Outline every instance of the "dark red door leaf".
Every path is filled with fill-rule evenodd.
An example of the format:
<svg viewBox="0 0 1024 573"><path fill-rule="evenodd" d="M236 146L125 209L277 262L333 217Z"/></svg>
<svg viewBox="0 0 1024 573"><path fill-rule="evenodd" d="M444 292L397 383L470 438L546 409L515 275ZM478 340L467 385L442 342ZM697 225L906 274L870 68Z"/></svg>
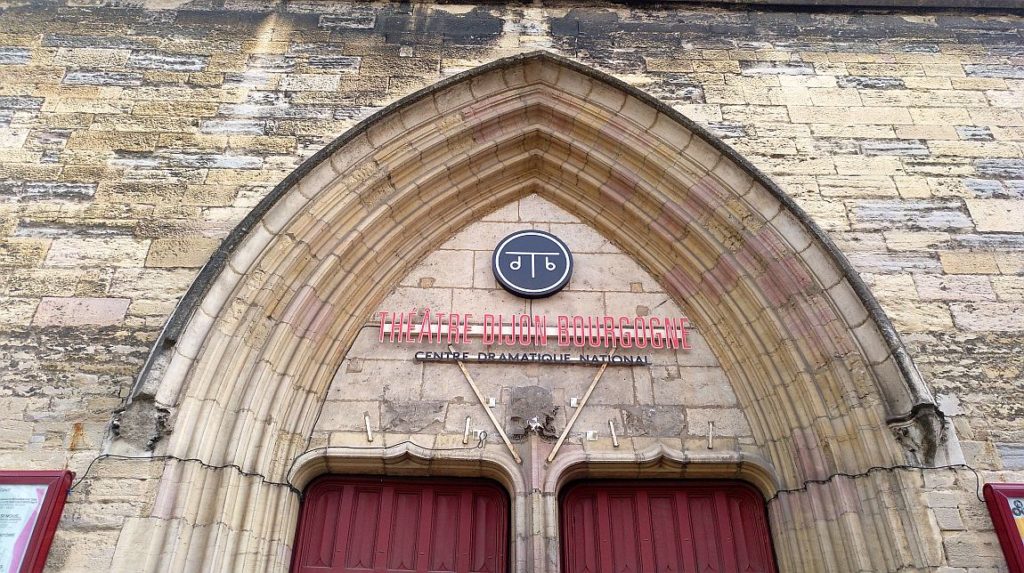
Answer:
<svg viewBox="0 0 1024 573"><path fill-rule="evenodd" d="M308 488L302 507L292 566L292 573L502 573L506 570L509 498L498 485L482 480L445 479L440 480L329 476L318 480Z"/></svg>
<svg viewBox="0 0 1024 573"><path fill-rule="evenodd" d="M733 481L710 482L664 481L627 482L615 481L594 481L571 485L563 492L561 509L562 573L696 573L741 571L755 573L772 573L776 571L763 497L750 485Z"/></svg>

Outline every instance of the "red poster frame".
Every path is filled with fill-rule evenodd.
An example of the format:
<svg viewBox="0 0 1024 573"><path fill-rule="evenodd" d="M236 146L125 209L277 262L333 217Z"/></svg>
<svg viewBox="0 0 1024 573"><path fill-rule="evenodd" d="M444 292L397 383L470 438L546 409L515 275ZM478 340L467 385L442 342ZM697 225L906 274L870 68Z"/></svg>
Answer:
<svg viewBox="0 0 1024 573"><path fill-rule="evenodd" d="M984 486L983 490L986 503L1005 558L1009 567L1009 573L1024 573L1024 530L1019 527L1010 504L1010 498L1024 498L1024 484L1016 483L989 483ZM1024 520L1024 506L1020 512Z"/></svg>
<svg viewBox="0 0 1024 573"><path fill-rule="evenodd" d="M62 470L54 471L13 470L9 471L0 471L0 485L39 485L47 488L43 501L20 567L19 573L41 573L44 569L51 544L56 532L74 475L72 471Z"/></svg>

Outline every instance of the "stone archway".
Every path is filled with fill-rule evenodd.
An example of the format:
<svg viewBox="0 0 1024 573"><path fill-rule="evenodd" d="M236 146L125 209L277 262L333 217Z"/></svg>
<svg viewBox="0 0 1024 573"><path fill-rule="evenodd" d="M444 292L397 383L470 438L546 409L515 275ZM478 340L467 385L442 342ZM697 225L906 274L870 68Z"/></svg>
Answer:
<svg viewBox="0 0 1024 573"><path fill-rule="evenodd" d="M941 415L885 316L834 246L779 189L741 158L690 121L622 82L564 59L539 52L501 60L443 82L390 106L324 149L283 182L231 235L176 311L133 393L111 451L139 451L157 443L158 452L186 461L167 464L151 516L129 521L118 547L118 565L137 571L140 546L150 557L146 569L284 570L288 562L299 498L284 483L295 459L302 454L331 378L370 313L409 268L457 230L506 203L534 193L594 226L652 274L702 329L732 380L758 445L783 489L799 488L810 481L908 463L934 465L943 437ZM941 561L916 525L913 503L868 494L872 487L889 492L898 476L882 475L870 487L835 481L809 492L815 503L786 502L771 509L775 539L782 569L855 570L931 566ZM884 547L868 556L859 546ZM165 438L158 434L160 424L173 428Z"/></svg>

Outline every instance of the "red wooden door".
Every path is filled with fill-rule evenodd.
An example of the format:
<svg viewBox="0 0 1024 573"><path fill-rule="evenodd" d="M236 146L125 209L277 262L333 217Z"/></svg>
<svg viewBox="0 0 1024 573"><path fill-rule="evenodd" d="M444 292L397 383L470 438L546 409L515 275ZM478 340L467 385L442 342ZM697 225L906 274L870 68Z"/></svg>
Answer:
<svg viewBox="0 0 1024 573"><path fill-rule="evenodd" d="M754 488L739 482L646 482L589 482L570 486L562 497L561 520L563 573L613 573L776 572L767 524L764 500Z"/></svg>
<svg viewBox="0 0 1024 573"><path fill-rule="evenodd" d="M303 502L292 564L293 573L317 572L376 573L407 572L430 573L502 573L506 570L508 499L502 488L489 482L456 479L428 480L330 476L319 480L309 487Z"/></svg>

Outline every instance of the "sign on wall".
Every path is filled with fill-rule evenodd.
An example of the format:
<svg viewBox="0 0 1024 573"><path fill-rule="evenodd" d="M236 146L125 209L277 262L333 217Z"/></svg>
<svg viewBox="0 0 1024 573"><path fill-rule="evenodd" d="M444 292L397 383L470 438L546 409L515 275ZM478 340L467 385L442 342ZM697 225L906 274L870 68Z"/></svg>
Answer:
<svg viewBox="0 0 1024 573"><path fill-rule="evenodd" d="M689 320L681 316L639 316L629 317L562 315L550 319L545 315L516 314L508 316L486 313L477 322L473 313L437 313L425 308L421 313L412 308L409 312L382 311L378 313L378 339L380 343L441 345L449 350L415 352L415 360L430 362L447 362L459 360L463 362L573 364L583 365L644 366L652 364L650 355L615 354L615 350L691 350L688 336ZM479 338L487 351L456 352L450 344L470 344L473 338Z"/></svg>
<svg viewBox="0 0 1024 573"><path fill-rule="evenodd" d="M550 318L543 314L516 313L509 315L487 312L479 314L413 308L406 310L382 310L377 313L380 343L411 343L439 345L441 349L415 352L415 360L429 362L451 362L525 363L635 366L652 364L650 356L629 354L630 350L687 350L691 348L687 332L690 323L685 316L558 315ZM573 258L568 246L554 235L539 230L525 230L513 233L499 241L492 254L492 269L497 281L505 290L521 297L534 299L553 295L566 286L573 272ZM451 344L471 344L471 338L479 338L485 351L456 351Z"/></svg>
<svg viewBox="0 0 1024 573"><path fill-rule="evenodd" d="M43 571L51 542L62 512L66 497L74 474L69 471L0 471L0 573L34 573Z"/></svg>
<svg viewBox="0 0 1024 573"><path fill-rule="evenodd" d="M524 298L540 298L550 296L558 292L569 282L573 268L573 261L568 246L558 238L546 232L535 230L515 232L501 240L493 251L492 260L492 269L498 283L508 292Z"/></svg>
<svg viewBox="0 0 1024 573"><path fill-rule="evenodd" d="M1024 573L1024 484L1011 484L1007 483L999 484L989 483L984 486L984 497L1005 557L1011 573Z"/></svg>
<svg viewBox="0 0 1024 573"><path fill-rule="evenodd" d="M685 317L671 316L655 317L558 315L552 319L545 315L515 314L507 316L501 314L483 313L478 323L473 313L450 313L434 312L428 308L421 311L413 308L408 312L382 310L378 312L379 325L378 342L434 344L470 343L471 337L480 337L485 346L550 346L584 348L690 349L688 337L689 320Z"/></svg>

